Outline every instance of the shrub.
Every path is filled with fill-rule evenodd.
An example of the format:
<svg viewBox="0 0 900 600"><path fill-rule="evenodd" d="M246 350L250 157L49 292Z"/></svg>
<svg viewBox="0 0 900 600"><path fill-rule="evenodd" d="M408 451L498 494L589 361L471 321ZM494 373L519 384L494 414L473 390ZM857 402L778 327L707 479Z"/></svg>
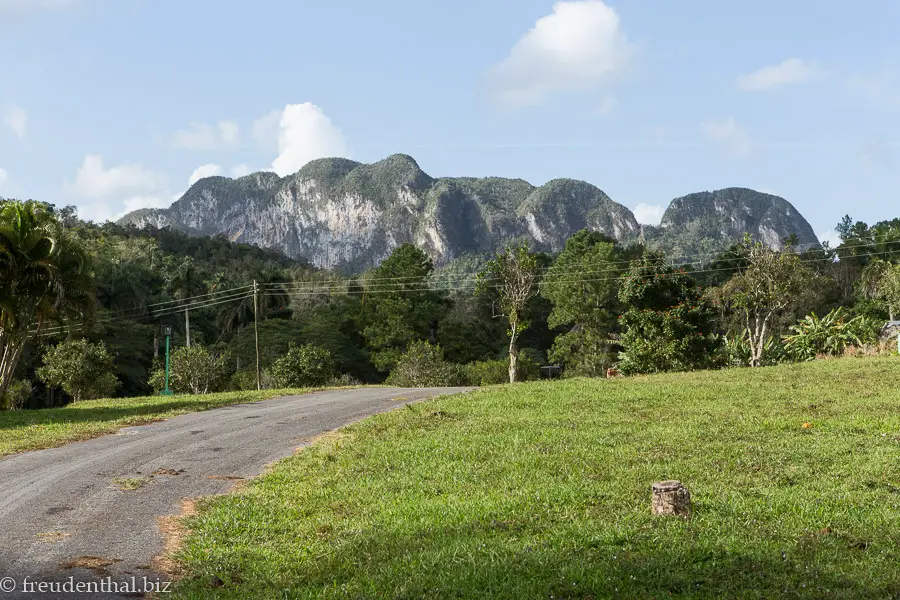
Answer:
<svg viewBox="0 0 900 600"><path fill-rule="evenodd" d="M465 375L459 367L444 360L443 351L439 345L433 345L426 341L418 341L410 344L406 352L402 354L387 380L388 385L403 387L439 387L459 385L464 379Z"/></svg>
<svg viewBox="0 0 900 600"><path fill-rule="evenodd" d="M112 395L121 384L112 372L113 368L113 359L103 343L93 344L84 339L64 341L45 351L43 355L43 366L34 371L38 378L49 386L60 387L76 401Z"/></svg>
<svg viewBox="0 0 900 600"><path fill-rule="evenodd" d="M336 372L335 363L331 352L319 346L311 344L305 344L300 346L292 346L286 354L275 360L269 371L276 385L281 388L314 387L327 385L335 378Z"/></svg>
<svg viewBox="0 0 900 600"><path fill-rule="evenodd" d="M257 377L255 369L249 370L241 370L234 373L230 378L228 388L233 391L250 391L257 390ZM272 389L276 387L275 381L268 369L261 372L260 381L260 385L261 389Z"/></svg>
<svg viewBox="0 0 900 600"><path fill-rule="evenodd" d="M331 383L335 386L342 387L351 387L363 385L361 381L351 374L343 374L334 379L335 380Z"/></svg>
<svg viewBox="0 0 900 600"><path fill-rule="evenodd" d="M480 386L504 384L509 382L508 367L508 360L490 360L488 361L479 361L470 363L465 366L466 377L469 384Z"/></svg>
<svg viewBox="0 0 900 600"><path fill-rule="evenodd" d="M746 336L740 337L725 337L724 342L719 351L721 355L721 362L730 367L747 367L750 363L753 354ZM786 352L784 346L779 339L770 336L765 343L763 354L759 366L772 366L784 363L794 362Z"/></svg>
<svg viewBox="0 0 900 600"><path fill-rule="evenodd" d="M18 381L12 381L7 389L0 405L3 409L12 410L16 410L22 408L27 402L31 395L33 390L31 382L27 380L20 380Z"/></svg>
<svg viewBox="0 0 900 600"><path fill-rule="evenodd" d="M830 356L838 356L843 354L848 346L859 346L876 343L878 336L878 324L871 319L863 316L859 316L848 320L844 308L838 308L821 318L812 313L790 328L792 335L784 336L784 345L788 354L797 361L810 361L821 355Z"/></svg>
<svg viewBox="0 0 900 600"><path fill-rule="evenodd" d="M188 347L183 347L176 350L170 356L170 389L176 392L182 393L203 394L219 390L224 382L226 374L225 357L213 355L207 348L199 345ZM165 374L163 367L152 371L148 384L157 392L164 388Z"/></svg>

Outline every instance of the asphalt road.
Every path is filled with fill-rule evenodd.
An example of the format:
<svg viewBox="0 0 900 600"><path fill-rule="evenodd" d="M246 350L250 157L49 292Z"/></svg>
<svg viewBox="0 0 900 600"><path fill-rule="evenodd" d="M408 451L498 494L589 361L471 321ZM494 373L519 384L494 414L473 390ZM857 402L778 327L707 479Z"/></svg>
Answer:
<svg viewBox="0 0 900 600"><path fill-rule="evenodd" d="M150 425L127 428L117 434L0 459L0 600L11 598L104 598L137 597L146 588L168 580L153 560L163 553L164 537L160 529L161 517L180 514L185 499L228 492L236 482L257 475L271 462L289 456L315 436L376 413L435 396L466 391L462 388L417 389L368 388L352 390L330 391L237 405L178 417ZM83 593L57 593L48 585L76 585L81 581ZM121 489L122 479L145 481L141 487L130 491ZM116 583L119 593L95 594L94 589L110 589ZM37 584L46 581L43 594Z"/></svg>

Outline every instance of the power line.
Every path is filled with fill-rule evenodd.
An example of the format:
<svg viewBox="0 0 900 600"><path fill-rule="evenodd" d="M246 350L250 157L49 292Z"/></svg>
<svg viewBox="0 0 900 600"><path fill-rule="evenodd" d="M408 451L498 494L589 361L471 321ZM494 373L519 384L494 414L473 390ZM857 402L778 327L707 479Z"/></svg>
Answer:
<svg viewBox="0 0 900 600"><path fill-rule="evenodd" d="M377 284L365 286L358 290L343 289L353 280L331 280L341 284L309 289L309 285L320 285L325 282L280 282L265 284L271 286L277 286L283 291L266 290L260 295L266 297L277 297L286 295L309 296L337 293L349 295L380 294L410 292L473 291L477 284L471 281L472 274L459 274L449 278L443 286L420 286L428 277L385 278L389 279L417 279L413 283ZM156 319L189 310L197 310L232 302L249 299L254 294L248 285L194 296L181 300L155 303L156 306L194 300L177 306L167 306L160 310L146 314L142 308L136 314L118 313L98 319L93 323L106 324L130 320ZM694 263L686 263L675 273L654 274L654 278L680 274L693 275L707 273L740 271L743 267L735 266L684 272L683 267ZM622 280L628 277L628 273L622 273L614 277L600 278L582 277L555 279L556 283L590 283ZM59 335L87 323L83 322L68 324L30 332L41 337ZM591 271L572 269L561 274L578 273L582 275L615 272L621 272L621 269L607 269ZM800 259L805 264L835 262L831 256L812 259ZM858 254L853 256L860 258L896 254L892 251ZM485 287L495 289L500 286L488 284L496 278L483 279ZM855 248L876 246L880 243L857 244ZM465 280L453 282L454 278ZM630 263L634 261L618 261ZM671 264L664 265L674 268Z"/></svg>
<svg viewBox="0 0 900 600"><path fill-rule="evenodd" d="M339 292L351 295L358 295L382 293L460 291L464 291L474 288L476 284L467 284L460 282L456 287L449 284L444 286L410 287L415 284L393 284L385 286L365 286L359 290L346 290L339 286L315 290L296 289L289 291L293 295L318 295L331 292ZM693 271L684 271L680 270L670 274L659 274L656 276L679 275L684 274L689 276L699 274L722 272L735 272L741 270L743 266L733 266L711 269L704 269ZM581 277L553 280L558 283L582 283L612 281L625 279L629 276L626 272L618 276L607 278L585 278ZM806 264L834 262L831 256L813 259L801 259L801 263ZM889 250L884 252L862 254L856 256L867 257L895 254ZM284 294L265 293L264 296L280 296ZM496 281L496 278L485 278L485 282ZM600 270L595 273L612 272L614 270ZM499 286L486 285L485 287L494 288ZM592 273L589 271L579 271L583 273ZM397 289L396 285L405 286ZM427 278L419 277L420 281Z"/></svg>
<svg viewBox="0 0 900 600"><path fill-rule="evenodd" d="M338 285L351 285L356 282L370 289L392 285L397 287L407 285L402 283L390 283L405 281L419 282L424 278L432 282L451 281L458 279L472 278L475 274L467 273L447 273L425 276L378 277L375 283L367 284L359 278L331 279L281 282L272 282L260 285L264 288L298 288L303 287L317 289L323 286ZM720 259L725 252L701 254L690 257L686 255L674 259L668 256L664 259L670 266L681 267L705 264L707 258ZM556 271L558 275L571 272L586 273L612 272L618 269L605 269L601 271L585 271L574 267L568 270ZM793 247L796 255L805 251L820 248L819 244L812 243ZM619 265L628 266L634 260L624 259L607 261L607 265ZM870 243L868 244L858 244L852 248L876 246L880 243ZM553 266L539 268L539 272L545 273L551 270ZM694 258L691 262L683 259ZM803 247L807 248L796 253Z"/></svg>

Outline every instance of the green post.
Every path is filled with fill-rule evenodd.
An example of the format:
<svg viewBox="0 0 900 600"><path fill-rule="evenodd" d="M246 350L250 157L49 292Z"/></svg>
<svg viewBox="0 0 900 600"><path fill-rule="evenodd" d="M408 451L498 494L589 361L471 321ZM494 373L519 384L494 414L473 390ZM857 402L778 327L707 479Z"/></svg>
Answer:
<svg viewBox="0 0 900 600"><path fill-rule="evenodd" d="M169 387L170 363L169 356L170 358L170 346L171 326L165 326L166 344L166 351L165 374L165 389L160 394L164 396L170 396L174 394Z"/></svg>

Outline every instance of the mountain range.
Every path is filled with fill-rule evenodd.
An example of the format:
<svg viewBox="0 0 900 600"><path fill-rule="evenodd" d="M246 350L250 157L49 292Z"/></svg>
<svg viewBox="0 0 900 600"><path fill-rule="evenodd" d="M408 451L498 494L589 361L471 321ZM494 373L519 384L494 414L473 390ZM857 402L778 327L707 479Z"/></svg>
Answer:
<svg viewBox="0 0 900 600"><path fill-rule="evenodd" d="M196 181L169 209L138 209L119 220L122 225L169 227L197 235L226 235L230 240L275 249L293 258L305 258L318 267L354 273L376 265L402 243L411 242L423 248L439 266L464 256L488 254L515 240L527 240L535 250L560 252L570 234L586 228L604 233L624 243L640 241L678 256L708 255L723 251L748 233L774 247L781 247L785 238L793 235L802 245L818 245L818 240L806 219L785 199L743 188L696 193L672 200L659 226L640 225L629 208L615 202L600 189L581 180L557 179L538 187L518 178L434 178L425 173L411 156L398 154L369 165L342 158L328 158L311 161L296 173L282 178L272 172L258 172L235 179L215 176Z"/></svg>

